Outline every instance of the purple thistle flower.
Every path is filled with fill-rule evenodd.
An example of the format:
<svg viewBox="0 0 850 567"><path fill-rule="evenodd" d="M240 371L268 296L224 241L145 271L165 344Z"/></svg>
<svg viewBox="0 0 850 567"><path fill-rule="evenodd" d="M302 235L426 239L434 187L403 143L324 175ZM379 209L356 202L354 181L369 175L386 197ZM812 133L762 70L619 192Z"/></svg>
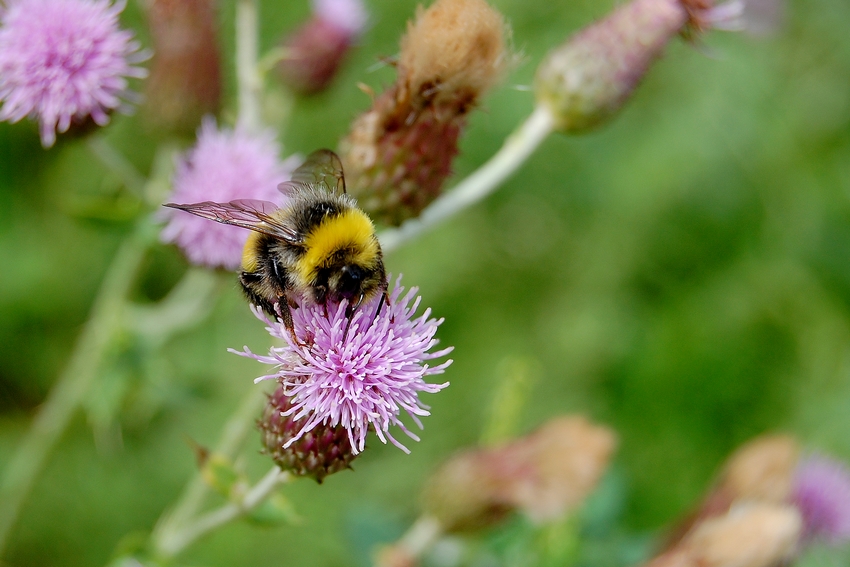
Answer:
<svg viewBox="0 0 850 567"><path fill-rule="evenodd" d="M850 541L850 470L840 462L824 456L815 455L805 459L799 464L794 481L793 499L803 517L805 534L806 539L820 539L832 545L837 545Z"/></svg>
<svg viewBox="0 0 850 567"><path fill-rule="evenodd" d="M366 10L361 0L313 0L313 17L302 25L284 40L282 46L286 55L276 67L285 83L296 92L303 95L315 94L324 90L331 84L348 53L364 30L368 17Z"/></svg>
<svg viewBox="0 0 850 567"><path fill-rule="evenodd" d="M299 158L281 163L278 157L280 149L271 131L253 135L238 127L234 130L217 128L214 119L205 119L200 129L196 146L179 159L173 181L173 191L168 200L178 203L193 203L206 201L227 202L238 199L257 199L282 204L284 197L277 189L278 185L288 179ZM215 223L182 211L169 209L161 213L168 222L161 234L162 241L176 243L192 263L210 267L221 267L235 271L240 266L243 247L250 232L238 227Z"/></svg>
<svg viewBox="0 0 850 567"><path fill-rule="evenodd" d="M122 105L122 98L128 98L127 77L146 77L146 70L133 65L147 58L130 32L119 28L118 16L125 6L124 0L113 5L107 0L9 0L5 8L0 7L0 99L3 105L0 111L0 119L15 123L28 115L40 122L40 135L43 146L49 147L54 144L57 132L66 132L72 124L83 123L89 119L102 126L109 122L109 113Z"/></svg>
<svg viewBox="0 0 850 567"><path fill-rule="evenodd" d="M398 418L403 410L422 429L421 416L429 415L428 407L418 400L418 392L436 393L449 385L425 383L425 376L441 374L453 362L449 359L431 368L425 361L448 355L452 347L429 353L438 341L433 337L443 320L430 318L430 307L419 317L413 318L421 300L414 286L404 296L399 277L389 297L391 306L383 305L380 314L374 315L383 299L380 295L360 307L350 320L346 315L347 301L326 306L301 304L292 312L295 332L302 345L296 344L281 320L271 322L261 310L254 308L255 315L266 324L270 335L286 342L285 346L271 348L267 356L255 354L245 347L243 351L230 351L277 367L275 373L257 378L255 382L271 379L279 380L292 407L280 414L295 421L305 418L304 426L283 445L285 449L319 424L333 427L340 425L347 430L353 454L363 451L367 432L371 426L382 442L389 441L407 453L408 449L393 437L389 430L390 426L397 426L412 439L419 440Z"/></svg>
<svg viewBox="0 0 850 567"><path fill-rule="evenodd" d="M312 5L313 12L317 18L347 33L350 38L355 38L361 34L367 23L368 15L362 0L313 0Z"/></svg>

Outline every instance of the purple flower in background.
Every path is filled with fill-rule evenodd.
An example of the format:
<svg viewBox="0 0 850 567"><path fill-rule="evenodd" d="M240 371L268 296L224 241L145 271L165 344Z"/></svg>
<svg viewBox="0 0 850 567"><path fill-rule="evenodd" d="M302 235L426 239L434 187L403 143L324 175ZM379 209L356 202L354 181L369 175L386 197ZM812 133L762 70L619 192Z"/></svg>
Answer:
<svg viewBox="0 0 850 567"><path fill-rule="evenodd" d="M376 317L376 312L383 299L380 295L360 307L350 319L346 315L346 302L324 306L303 304L292 312L295 332L302 345L295 344L289 332L280 320L272 322L258 309L254 309L256 316L265 322L271 335L286 342L285 346L271 348L268 355L257 355L247 349L231 352L276 366L276 371L257 380L275 379L279 381L291 405L281 416L292 416L293 422L305 417L304 425L298 433L283 445L285 449L319 424L333 427L340 425L347 430L353 453L362 452L370 425L384 444L388 440L405 452L409 452L389 431L390 426L397 426L411 438L418 441L418 437L408 430L399 417L403 410L422 429L419 417L429 415L428 408L418 400L418 392L437 393L449 383L433 384L425 382L425 377L442 373L452 363L450 359L430 368L426 361L447 355L453 348L429 352L438 342L434 336L442 320L430 318L430 308L414 318L421 298L416 296L417 288L411 288L405 295L398 279L389 297L391 306L384 305Z"/></svg>
<svg viewBox="0 0 850 567"><path fill-rule="evenodd" d="M312 4L314 13L317 18L343 31L348 33L352 39L360 35L365 27L368 19L368 15L364 6L361 0L313 0Z"/></svg>
<svg viewBox="0 0 850 567"><path fill-rule="evenodd" d="M282 204L284 197L277 189L278 185L288 179L298 159L281 162L278 157L280 149L272 132L250 134L239 127L234 130L217 128L214 120L206 119L200 128L196 145L179 159L173 181L173 191L168 200L177 203L188 204L206 201L225 202L240 199L257 199ZM218 223L178 210L169 209L163 213L168 222L161 234L162 241L176 243L192 263L209 267L221 267L231 270L238 269L241 263L242 250L249 234L248 230Z"/></svg>
<svg viewBox="0 0 850 567"><path fill-rule="evenodd" d="M72 124L85 122L89 119L102 126L109 122L109 113L119 107L128 94L127 77L146 77L146 71L133 65L145 59L131 32L119 28L118 16L126 4L122 1L112 6L108 0L9 0L5 8L0 5L0 102L0 120L16 122L28 116L39 121L42 145L50 148L55 142L57 132L66 132Z"/></svg>
<svg viewBox="0 0 850 567"><path fill-rule="evenodd" d="M794 482L793 498L803 518L806 537L810 539L820 539L834 546L850 540L850 470L838 461L822 456L812 456L803 460L798 467Z"/></svg>
<svg viewBox="0 0 850 567"><path fill-rule="evenodd" d="M305 95L315 94L328 87L336 75L348 53L364 30L368 16L361 0L313 0L313 17L302 25L285 39L282 46L286 54L277 67L284 81L296 92Z"/></svg>

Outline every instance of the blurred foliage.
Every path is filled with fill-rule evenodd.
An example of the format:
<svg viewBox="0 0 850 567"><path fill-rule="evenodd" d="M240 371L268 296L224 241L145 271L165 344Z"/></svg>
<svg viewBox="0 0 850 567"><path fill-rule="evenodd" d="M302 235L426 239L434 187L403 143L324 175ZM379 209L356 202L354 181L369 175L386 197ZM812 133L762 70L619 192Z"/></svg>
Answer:
<svg viewBox="0 0 850 567"><path fill-rule="evenodd" d="M185 553L185 565L367 566L374 545L397 537L417 514L418 492L426 475L455 449L475 443L492 423L487 411L506 364L519 360L536 374L528 377L525 406L512 418L519 433L558 413L581 412L616 429L621 439L617 465L588 513L582 548L538 548L596 567L630 564L647 552L647 537L694 505L722 460L736 445L765 430L794 432L808 445L850 459L850 96L850 5L844 0L787 3L784 25L771 37L713 33L696 45L673 44L615 123L584 138L552 137L495 196L387 258L388 269L420 288L425 303L446 320L439 339L456 347L445 393L425 399L433 411L411 456L374 441L352 471L330 477L322 486L304 480L287 487L285 512L297 523L235 523ZM104 566L126 534L149 531L197 467L189 439L211 447L226 418L263 368L226 352L227 347L262 349L268 338L239 295L234 278L204 324L169 340L151 362L132 340L119 341L89 403L52 456L12 535L9 566ZM69 355L112 255L130 228L130 215L91 213L122 199L120 181L95 159L85 141L74 138L42 151L33 124L1 124L0 136L0 463L5 463ZM578 27L604 14L614 3L492 0L511 22L523 62L472 118L456 166L458 178L476 169L531 110L534 96L524 89L544 53ZM357 82L379 89L393 80L393 69L375 63L394 54L414 1L370 0L371 26L332 91L295 103L283 140L287 153L335 146L353 117L369 105ZM163 136L144 129L145 116L117 117L103 135L146 175ZM145 302L161 298L187 268L177 251L161 246L150 254L133 298ZM305 2L261 2L263 49L309 13ZM546 537L519 521L489 535L495 554L526 553L517 543ZM223 2L219 11L232 104L233 2ZM241 466L255 478L270 464L252 448ZM140 8L131 3L123 19L147 39ZM815 552L802 561L807 567L841 564L834 554ZM260 447L255 433L248 447Z"/></svg>

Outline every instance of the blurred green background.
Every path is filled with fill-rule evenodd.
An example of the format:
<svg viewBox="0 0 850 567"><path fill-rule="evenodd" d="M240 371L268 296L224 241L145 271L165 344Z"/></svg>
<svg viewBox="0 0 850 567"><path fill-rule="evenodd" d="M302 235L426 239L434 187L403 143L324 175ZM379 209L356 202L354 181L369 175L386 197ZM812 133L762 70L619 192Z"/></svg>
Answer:
<svg viewBox="0 0 850 567"><path fill-rule="evenodd" d="M271 528L237 522L197 544L180 558L183 565L367 566L373 544L397 538L417 515L419 487L432 469L454 451L481 439L496 384L519 364L531 380L516 431L519 435L557 413L580 412L617 430L621 444L605 489L613 501L598 532L599 550L585 558L588 565L622 565L638 556L643 541L695 504L727 454L739 444L767 430L794 433L809 447L850 459L850 69L850 5L844 0L787 3L784 23L771 38L713 32L696 46L674 41L619 117L601 131L581 137L553 136L494 196L387 258L388 270L420 288L425 303L446 320L439 333L442 344L455 346L447 391L424 399L433 410L410 456L371 437L369 449L349 471L328 478L323 485L301 480L284 489L302 518L299 524ZM104 373L40 476L12 535L6 563L11 566L94 566L107 564L121 538L132 532L148 532L196 469L187 439L213 446L223 422L265 367L225 352L228 347L264 350L269 341L230 277L208 320L173 339L153 359L128 337L118 372ZM62 142L48 152L41 149L33 123L0 124L0 465L6 462L66 362L119 242L129 233L134 209L121 206L118 180L97 162L80 139ZM528 85L545 51L613 7L601 1L491 0L510 20L521 64L472 116L455 167L458 179L482 164L533 108ZM370 27L331 91L296 103L283 139L286 154L336 146L354 116L370 103L355 85L361 81L378 90L394 80L394 70L374 63L397 52L399 38L417 3L406 0L369 0ZM187 268L178 250L160 245L148 256L133 298L143 303L161 298ZM159 136L144 129L145 114L115 118L107 136L142 172L149 173ZM309 15L308 2L261 2L263 50ZM219 14L231 103L234 2L221 2ZM269 468L254 432L247 443L245 465L254 478ZM130 4L123 19L149 45L139 5Z"/></svg>

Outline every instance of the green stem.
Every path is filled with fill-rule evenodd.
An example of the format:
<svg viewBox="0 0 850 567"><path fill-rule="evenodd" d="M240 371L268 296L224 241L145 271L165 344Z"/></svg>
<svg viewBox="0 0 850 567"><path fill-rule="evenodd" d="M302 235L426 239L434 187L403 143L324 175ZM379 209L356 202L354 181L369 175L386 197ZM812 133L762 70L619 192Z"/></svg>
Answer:
<svg viewBox="0 0 850 567"><path fill-rule="evenodd" d="M209 488L199 470L189 482L172 510L163 515L154 530L151 538L154 549L161 555L172 555L176 552L169 552L174 546L174 541L183 528L197 513L203 503ZM253 425L253 421L260 412L267 398L262 388L252 387L247 392L237 409L225 424L221 438L212 452L230 458L235 456Z"/></svg>
<svg viewBox="0 0 850 567"><path fill-rule="evenodd" d="M258 10L256 0L238 0L236 7L236 64L238 99L238 123L252 133L258 132L262 127L260 104L262 84L258 66Z"/></svg>
<svg viewBox="0 0 850 567"><path fill-rule="evenodd" d="M538 106L525 122L510 135L497 153L489 160L450 191L445 193L426 208L418 218L409 220L397 228L384 230L379 236L383 252L389 252L399 247L404 243L416 237L486 197L498 188L503 181L516 171L552 131L555 123L551 113L542 106Z"/></svg>
<svg viewBox="0 0 850 567"><path fill-rule="evenodd" d="M290 477L289 473L281 471L279 467L274 466L258 483L251 488L239 502L231 503L200 516L185 528L168 534L167 538L160 539L157 543L156 551L159 557L167 559L173 557L202 536L226 524L247 514L266 499L277 486L288 481Z"/></svg>
<svg viewBox="0 0 850 567"><path fill-rule="evenodd" d="M440 538L443 533L442 527L437 519L429 516L425 515L419 517L407 531L392 547L395 552L385 555L379 554L375 559L374 567L390 567L402 564L418 565L420 557L431 548Z"/></svg>
<svg viewBox="0 0 850 567"><path fill-rule="evenodd" d="M153 345L160 346L167 343L176 333L194 326L211 312L215 304L215 299L227 280L222 275L205 268L191 267L165 298L151 306L129 305L127 321L135 333L148 339Z"/></svg>
<svg viewBox="0 0 850 567"><path fill-rule="evenodd" d="M53 448L59 440L88 391L107 348L122 326L125 300L152 239L149 225L141 223L133 234L121 245L107 272L92 309L67 366L55 383L18 448L7 465L0 489L0 554L22 506Z"/></svg>

